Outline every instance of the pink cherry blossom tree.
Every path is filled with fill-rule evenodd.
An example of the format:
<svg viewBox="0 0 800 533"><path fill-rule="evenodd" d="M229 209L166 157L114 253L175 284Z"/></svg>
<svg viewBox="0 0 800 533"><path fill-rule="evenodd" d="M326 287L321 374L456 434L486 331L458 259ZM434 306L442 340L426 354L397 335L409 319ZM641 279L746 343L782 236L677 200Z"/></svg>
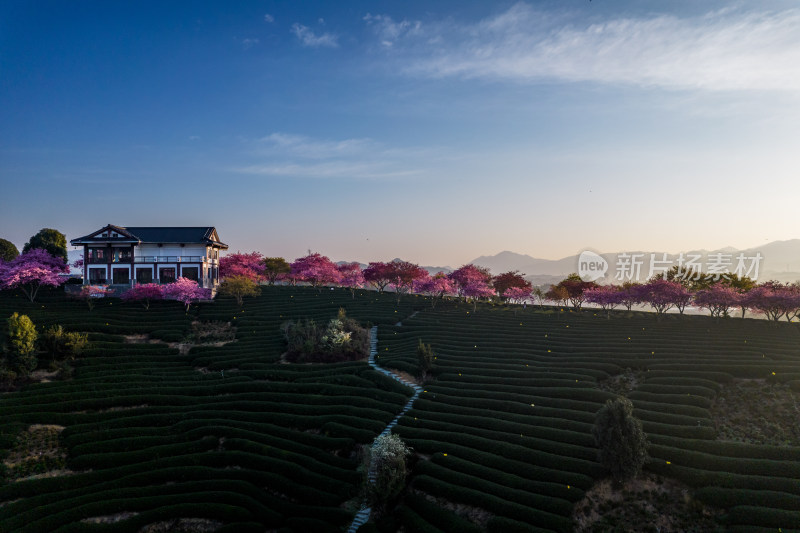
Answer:
<svg viewBox="0 0 800 533"><path fill-rule="evenodd" d="M414 283L413 291L419 293L424 294L430 297L432 308L435 308L437 301L443 299L445 295L451 295L457 293L454 284L443 272L439 272L433 276L423 276L417 279Z"/></svg>
<svg viewBox="0 0 800 533"><path fill-rule="evenodd" d="M289 273L284 273L280 275L278 279L282 281L288 282L292 286L296 286L298 282L301 282L302 280L299 274L291 272L287 272Z"/></svg>
<svg viewBox="0 0 800 533"><path fill-rule="evenodd" d="M694 295L693 300L697 306L708 309L712 317L728 317L730 309L738 306L743 296L737 290L727 285L720 283L713 283L709 288L697 291Z"/></svg>
<svg viewBox="0 0 800 533"><path fill-rule="evenodd" d="M480 280L476 279L467 283L466 285L461 288L462 294L467 298L472 299L474 305L473 307L473 311L477 311L477 303L478 299L489 298L495 294L493 289L488 284L485 280Z"/></svg>
<svg viewBox="0 0 800 533"><path fill-rule="evenodd" d="M473 291L483 287L487 287L491 288L491 283L492 277L488 269L471 264L465 264L449 274L449 278L453 281L459 296L470 297L466 294L467 286Z"/></svg>
<svg viewBox="0 0 800 533"><path fill-rule="evenodd" d="M202 299L211 299L211 290L199 287L197 282L180 276L175 282L163 286L162 290L165 299L171 299L176 300L184 304L188 313L191 302L192 303Z"/></svg>
<svg viewBox="0 0 800 533"><path fill-rule="evenodd" d="M161 284L150 283L148 284L138 284L133 287L122 294L121 298L125 301L137 301L141 302L145 309L149 309L151 301L158 300L162 300L164 296Z"/></svg>
<svg viewBox="0 0 800 533"><path fill-rule="evenodd" d="M0 289L9 290L19 288L32 303L35 299L41 286L50 286L55 287L64 283L67 279L63 274L69 273L69 268L61 257L56 257L41 249L32 249L18 256L10 262L0 264Z"/></svg>
<svg viewBox="0 0 800 533"><path fill-rule="evenodd" d="M219 261L219 273L221 279L236 276L244 276L256 283L266 280L266 267L263 255L256 251L249 253L242 253L238 252L224 256Z"/></svg>
<svg viewBox="0 0 800 533"><path fill-rule="evenodd" d="M513 303L521 304L532 297L532 289L530 284L528 284L527 288L522 286L514 286L506 289L499 296L504 298ZM516 316L518 309L517 305L514 308L514 315ZM497 289L495 286L495 292Z"/></svg>
<svg viewBox="0 0 800 533"><path fill-rule="evenodd" d="M691 294L689 290L680 283L661 279L653 279L644 284L639 286L634 289L638 301L650 305L656 312L658 318L660 319L663 314L673 307L678 308L681 314L691 300Z"/></svg>
<svg viewBox="0 0 800 533"><path fill-rule="evenodd" d="M364 286L365 280L362 270L358 262L354 262L350 263L344 263L337 266L337 268L339 275L339 282L341 286L349 288L354 300L355 290Z"/></svg>
<svg viewBox="0 0 800 533"><path fill-rule="evenodd" d="M389 263L381 262L370 262L367 268L363 269L363 274L366 281L372 284L379 292L383 292L385 288L391 281L392 268Z"/></svg>
<svg viewBox="0 0 800 533"><path fill-rule="evenodd" d="M623 304L623 301L626 296L625 292L619 286L611 285L603 285L587 289L584 293L585 301L600 306L606 313L606 317L610 319L610 311L618 306Z"/></svg>
<svg viewBox="0 0 800 533"><path fill-rule="evenodd" d="M745 297L745 301L749 309L765 314L769 320L777 321L784 317L789 321L800 315L800 289L795 285L784 284L774 281L768 281L757 286L749 291Z"/></svg>
<svg viewBox="0 0 800 533"><path fill-rule="evenodd" d="M503 273L493 277L491 285L495 290L498 296L507 298L507 291L514 287L525 289L529 291L532 289L532 284L528 281L524 279L524 274L516 270Z"/></svg>
<svg viewBox="0 0 800 533"><path fill-rule="evenodd" d="M83 285L79 292L71 294L73 298L84 301L87 305L89 310L93 310L98 299L113 295L115 291L113 289L109 289L107 285Z"/></svg>
<svg viewBox="0 0 800 533"><path fill-rule="evenodd" d="M389 273L390 281L389 286L395 293L398 303L402 295L411 292L415 281L429 276L428 272L416 264L405 261L396 260L389 263L391 269Z"/></svg>
<svg viewBox="0 0 800 533"><path fill-rule="evenodd" d="M641 284L636 282L626 281L620 287L620 303L629 311L631 312L632 306L639 303L639 288Z"/></svg>
<svg viewBox="0 0 800 533"><path fill-rule="evenodd" d="M335 264L329 258L318 253L313 253L297 259L291 265L291 270L290 274L297 276L297 279L311 284L314 288L327 284L339 283L340 274Z"/></svg>
<svg viewBox="0 0 800 533"><path fill-rule="evenodd" d="M683 314L686 307L692 302L693 296L693 292L682 283L677 282L677 286L674 286L672 296L674 305L681 315Z"/></svg>
<svg viewBox="0 0 800 533"><path fill-rule="evenodd" d="M506 289L501 296L506 298L510 301L514 303L520 304L525 301L531 298L532 292L530 288L527 289L520 286L517 286Z"/></svg>

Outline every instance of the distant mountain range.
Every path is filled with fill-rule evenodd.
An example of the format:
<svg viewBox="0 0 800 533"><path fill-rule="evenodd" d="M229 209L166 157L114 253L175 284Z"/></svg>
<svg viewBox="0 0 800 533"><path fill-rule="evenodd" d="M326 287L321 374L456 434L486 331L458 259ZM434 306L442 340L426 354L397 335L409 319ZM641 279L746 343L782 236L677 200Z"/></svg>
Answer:
<svg viewBox="0 0 800 533"><path fill-rule="evenodd" d="M757 247L741 250L730 247L713 250L699 250L684 252L684 258L699 256L703 271L707 271L708 261L725 263L729 260L728 270L735 271L738 254L743 254L747 269L755 262L753 258L760 254L761 258L758 267L758 280L796 281L800 280L800 239L783 241L776 241ZM475 265L489 268L493 274L517 270L535 284L544 284L557 282L564 277L579 270L579 254L556 260L543 259L508 251L504 251L492 256L482 256L470 261ZM654 251L631 251L625 253L630 257L641 253L641 276L647 279L650 269L651 254L655 254L656 266L668 264L660 262L665 259L672 264L676 264L680 254L673 254ZM608 262L609 268L606 276L600 282L613 282L619 267L621 252L598 254Z"/></svg>
<svg viewBox="0 0 800 533"><path fill-rule="evenodd" d="M709 258L722 262L729 261L728 270L735 272L738 254L742 254L746 261L745 268L750 268L754 260L750 259L760 254L761 258L758 264L758 281L775 280L785 282L794 282L800 280L800 239L776 241L757 247L742 250L731 247L727 247L714 250L698 250L682 252L685 260L695 256L701 257L697 261L702 267L703 272L708 271ZM579 253L556 260L538 258L509 251L504 251L491 256L480 256L469 263L488 268L494 275L515 270L520 272L535 285L544 285L555 284L568 275L579 271ZM636 256L641 261L639 281L644 281L649 277L651 254L655 256L656 263L655 267L676 264L681 254L647 251L630 251L626 252L597 254L606 260L609 266L606 276L597 281L601 283L621 282L617 277L620 256L624 253L631 257ZM442 272L449 273L455 269L450 266L421 266L431 274ZM363 269L368 265L360 263ZM656 267L654 272L661 271Z"/></svg>

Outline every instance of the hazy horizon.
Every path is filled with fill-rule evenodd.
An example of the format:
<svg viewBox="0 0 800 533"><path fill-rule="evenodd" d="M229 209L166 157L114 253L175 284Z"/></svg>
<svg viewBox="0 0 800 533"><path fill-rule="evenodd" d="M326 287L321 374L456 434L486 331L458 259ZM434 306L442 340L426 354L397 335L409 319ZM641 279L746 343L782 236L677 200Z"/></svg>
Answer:
<svg viewBox="0 0 800 533"><path fill-rule="evenodd" d="M754 5L723 2L550 1L518 2L308 2L300 5L255 1L221 4L5 2L0 5L0 234L20 247L42 227L54 227L73 239L108 224L139 226L215 226L231 250L294 258L313 250L337 260L375 261L401 257L424 265L455 266L506 250L555 261L587 250L669 252L730 247L745 249L797 237L796 207L800 192L795 142L800 125L800 10L793 1L769 0Z"/></svg>

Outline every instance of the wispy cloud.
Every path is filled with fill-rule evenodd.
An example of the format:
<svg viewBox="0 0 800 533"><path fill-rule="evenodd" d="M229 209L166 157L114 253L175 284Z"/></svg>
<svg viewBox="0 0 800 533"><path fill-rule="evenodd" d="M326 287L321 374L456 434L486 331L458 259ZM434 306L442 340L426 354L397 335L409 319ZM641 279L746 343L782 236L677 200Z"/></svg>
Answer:
<svg viewBox="0 0 800 533"><path fill-rule="evenodd" d="M376 31L379 41L406 55L395 56L404 63L400 67L408 74L430 77L479 78L525 82L553 80L708 90L800 90L800 8L776 12L728 9L693 17L658 15L585 21L566 13L556 15L543 13L524 3L518 3L504 12L475 23L458 23L450 20L414 25L394 22L386 16L366 15L365 22Z"/></svg>
<svg viewBox="0 0 800 533"><path fill-rule="evenodd" d="M275 21L274 16L268 13L264 15L264 21L267 23L272 23Z"/></svg>
<svg viewBox="0 0 800 533"><path fill-rule="evenodd" d="M256 45L261 41L257 38L243 38L245 39L241 39L241 43L244 50L247 50Z"/></svg>
<svg viewBox="0 0 800 533"><path fill-rule="evenodd" d="M262 151L267 154L280 153L304 158L317 159L358 155L375 150L375 143L369 139L349 139L334 141L313 139L305 136L282 133L273 133L257 141Z"/></svg>
<svg viewBox="0 0 800 533"><path fill-rule="evenodd" d="M301 42L304 46L313 47L338 47L338 37L335 35L327 32L317 35L313 30L306 26L296 23L292 25L291 30Z"/></svg>
<svg viewBox="0 0 800 533"><path fill-rule="evenodd" d="M281 133L273 133L265 137L252 141L246 141L252 155L259 162L233 169L240 173L275 177L365 179L386 179L418 175L422 173L422 169L409 166L408 162L424 153L418 150L390 148L370 139L360 138L337 140L318 139L300 135Z"/></svg>
<svg viewBox="0 0 800 533"><path fill-rule="evenodd" d="M404 20L397 22L387 15L373 15L368 13L362 18L373 31L380 41L383 46L389 47L393 46L395 41L402 37L410 35L419 35L422 25L420 21L412 21Z"/></svg>

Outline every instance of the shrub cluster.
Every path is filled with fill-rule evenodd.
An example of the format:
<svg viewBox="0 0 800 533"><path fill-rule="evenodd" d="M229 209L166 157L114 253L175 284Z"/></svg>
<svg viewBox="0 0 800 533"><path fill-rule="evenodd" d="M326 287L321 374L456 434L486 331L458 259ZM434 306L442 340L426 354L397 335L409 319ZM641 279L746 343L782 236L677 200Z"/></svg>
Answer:
<svg viewBox="0 0 800 533"><path fill-rule="evenodd" d="M324 327L319 325L312 319L284 322L281 327L288 345L287 352L287 360L299 363L317 362L330 363L361 359L368 355L368 332L354 320L347 317L344 309L340 308L337 318L330 319Z"/></svg>

